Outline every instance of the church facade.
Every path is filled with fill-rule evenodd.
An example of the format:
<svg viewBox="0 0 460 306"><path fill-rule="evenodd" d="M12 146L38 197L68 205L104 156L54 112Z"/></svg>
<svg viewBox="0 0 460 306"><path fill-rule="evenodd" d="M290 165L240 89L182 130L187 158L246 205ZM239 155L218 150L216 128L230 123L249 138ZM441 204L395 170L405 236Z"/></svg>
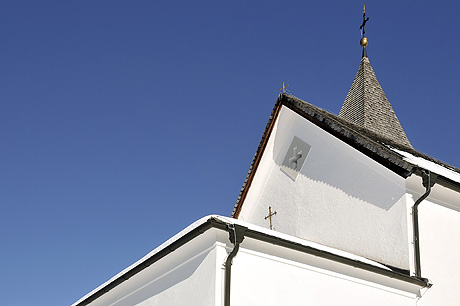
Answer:
<svg viewBox="0 0 460 306"><path fill-rule="evenodd" d="M296 97L282 93L278 97L245 181L230 217L208 216L197 221L134 264L76 302L73 306L126 305L361 305L457 305L460 300L459 276L460 232L460 170L418 152L413 148L376 77L365 51L366 41L358 71L339 115L334 115Z"/></svg>

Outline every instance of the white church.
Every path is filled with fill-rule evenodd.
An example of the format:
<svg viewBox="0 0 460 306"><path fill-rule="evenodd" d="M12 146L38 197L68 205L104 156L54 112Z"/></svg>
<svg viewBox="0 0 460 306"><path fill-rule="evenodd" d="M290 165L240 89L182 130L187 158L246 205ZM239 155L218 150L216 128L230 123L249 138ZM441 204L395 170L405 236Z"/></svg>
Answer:
<svg viewBox="0 0 460 306"><path fill-rule="evenodd" d="M347 305L404 305L435 306L460 305L460 170L418 152L413 148L376 77L366 53L367 37L362 37L363 54L357 73L339 114L334 115L296 97L281 93L277 99L244 183L230 217L211 215L198 220L139 260L76 302L72 306L139 306L162 305L212 306Z"/></svg>

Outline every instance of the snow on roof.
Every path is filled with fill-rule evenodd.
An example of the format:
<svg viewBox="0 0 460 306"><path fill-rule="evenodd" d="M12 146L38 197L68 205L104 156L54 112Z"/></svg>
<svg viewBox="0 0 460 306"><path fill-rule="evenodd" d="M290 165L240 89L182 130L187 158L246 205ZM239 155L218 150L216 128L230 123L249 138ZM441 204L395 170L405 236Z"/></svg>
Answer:
<svg viewBox="0 0 460 306"><path fill-rule="evenodd" d="M148 259L158 253L196 228L201 225L208 221L212 216L208 216L200 219L191 224L187 227L172 237L150 252L140 259L117 274L101 285L90 292L79 300L70 306L77 305L89 297L108 285L117 279L121 277L129 271L142 264Z"/></svg>
<svg viewBox="0 0 460 306"><path fill-rule="evenodd" d="M425 169L449 179L458 183L460 183L460 173L449 169L441 165L420 157L415 156L410 153L394 148L389 147L391 150L403 156L403 158L405 161L418 166Z"/></svg>
<svg viewBox="0 0 460 306"><path fill-rule="evenodd" d="M388 267L372 260L343 251L339 250L316 243L271 230L249 223L232 218L216 215L209 215L196 221L166 241L130 266L120 272L73 304L72 306L77 305L89 297L102 289L138 266L140 266L150 258L166 248L200 226L211 220L216 220L231 225L235 224L246 227L250 230L269 236L275 237L281 239L329 253L373 266L390 271L392 271Z"/></svg>

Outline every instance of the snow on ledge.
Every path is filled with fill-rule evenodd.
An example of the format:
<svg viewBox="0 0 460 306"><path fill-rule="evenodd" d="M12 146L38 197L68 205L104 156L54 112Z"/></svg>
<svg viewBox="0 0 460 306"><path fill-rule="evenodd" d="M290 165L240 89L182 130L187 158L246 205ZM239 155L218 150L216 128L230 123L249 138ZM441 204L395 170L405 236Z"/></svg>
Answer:
<svg viewBox="0 0 460 306"><path fill-rule="evenodd" d="M409 153L395 148L388 147L393 151L403 156L403 158L405 161L418 166L449 179L458 183L460 183L460 174L449 169L445 167L428 160L424 159L425 158L415 156Z"/></svg>

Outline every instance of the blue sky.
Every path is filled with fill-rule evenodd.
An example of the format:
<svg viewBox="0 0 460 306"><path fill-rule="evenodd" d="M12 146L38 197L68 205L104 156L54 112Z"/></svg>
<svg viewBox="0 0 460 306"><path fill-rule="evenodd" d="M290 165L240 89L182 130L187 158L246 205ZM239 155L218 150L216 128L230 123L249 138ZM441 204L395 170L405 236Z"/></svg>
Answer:
<svg viewBox="0 0 460 306"><path fill-rule="evenodd" d="M4 305L69 305L200 217L210 214L230 215L232 209L283 81L288 82L290 93L334 114L338 113L358 68L361 55L359 26L362 21L362 1L33 1L2 1L0 12L0 206L0 260L1 264L0 299ZM456 1L366 1L367 15L371 18L366 28L370 61L409 139L418 151L460 168L458 135L460 50L458 35L460 27L460 3Z"/></svg>

